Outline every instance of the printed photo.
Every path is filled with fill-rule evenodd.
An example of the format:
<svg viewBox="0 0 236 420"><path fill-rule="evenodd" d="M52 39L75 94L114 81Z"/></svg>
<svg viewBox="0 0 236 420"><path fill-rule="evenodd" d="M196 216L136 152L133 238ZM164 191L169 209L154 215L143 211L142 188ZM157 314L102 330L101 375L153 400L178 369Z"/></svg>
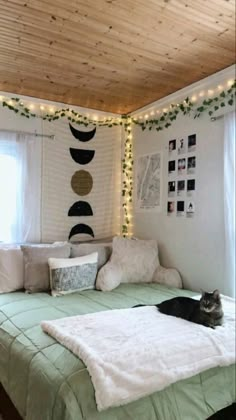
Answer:
<svg viewBox="0 0 236 420"><path fill-rule="evenodd" d="M177 192L178 196L184 195L185 189L185 180L180 180L179 182L178 180L177 187Z"/></svg>
<svg viewBox="0 0 236 420"><path fill-rule="evenodd" d="M173 182L168 182L168 195L169 197L173 197L175 195L176 183L175 181L171 181Z"/></svg>
<svg viewBox="0 0 236 420"><path fill-rule="evenodd" d="M175 202L173 201L168 201L167 206L167 211L168 215L174 214L175 208Z"/></svg>
<svg viewBox="0 0 236 420"><path fill-rule="evenodd" d="M186 151L185 143L184 139L180 139L179 141L178 139L178 152L179 156L180 154L184 154Z"/></svg>
<svg viewBox="0 0 236 420"><path fill-rule="evenodd" d="M196 134L191 134L193 135L189 135L188 138L188 152L192 152L196 150Z"/></svg>
<svg viewBox="0 0 236 420"><path fill-rule="evenodd" d="M172 140L170 140L169 143L169 153L171 153L175 151L176 149L176 139Z"/></svg>
<svg viewBox="0 0 236 420"><path fill-rule="evenodd" d="M190 179L188 180L187 181L187 194L188 196L192 196L195 192L195 179Z"/></svg>
<svg viewBox="0 0 236 420"><path fill-rule="evenodd" d="M185 202L183 201L177 201L177 216L184 216L185 206Z"/></svg>
<svg viewBox="0 0 236 420"><path fill-rule="evenodd" d="M196 165L196 157L194 156L192 157L190 157L188 158L187 171L188 174L192 174L195 173Z"/></svg>
<svg viewBox="0 0 236 420"><path fill-rule="evenodd" d="M184 158L180 159L178 159L178 174L180 174L184 172L186 168L186 159Z"/></svg>
<svg viewBox="0 0 236 420"><path fill-rule="evenodd" d="M173 161L169 161L168 164L168 173L171 174L175 172L175 160L171 160Z"/></svg>
<svg viewBox="0 0 236 420"><path fill-rule="evenodd" d="M187 217L193 217L195 210L195 205L193 201L189 201L187 204L187 208L186 213Z"/></svg>

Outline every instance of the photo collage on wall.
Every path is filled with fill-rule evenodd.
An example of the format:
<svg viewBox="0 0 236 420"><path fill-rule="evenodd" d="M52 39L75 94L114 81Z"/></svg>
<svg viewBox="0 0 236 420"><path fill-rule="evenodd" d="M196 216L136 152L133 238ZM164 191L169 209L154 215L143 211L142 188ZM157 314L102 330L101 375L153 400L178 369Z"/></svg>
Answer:
<svg viewBox="0 0 236 420"><path fill-rule="evenodd" d="M196 182L195 178L196 168L196 134L191 134L186 138L174 139L169 141L168 176L168 191L167 212L168 216L176 216L181 217L185 216L189 218L193 217L195 212L195 202Z"/></svg>

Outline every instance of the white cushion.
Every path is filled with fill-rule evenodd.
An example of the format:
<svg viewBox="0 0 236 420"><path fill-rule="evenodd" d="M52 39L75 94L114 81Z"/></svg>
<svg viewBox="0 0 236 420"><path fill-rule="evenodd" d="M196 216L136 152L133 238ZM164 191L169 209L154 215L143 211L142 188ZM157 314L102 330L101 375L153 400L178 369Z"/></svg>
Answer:
<svg viewBox="0 0 236 420"><path fill-rule="evenodd" d="M0 247L0 293L6 293L18 290L23 289L24 279L24 272L23 255L20 246L14 245L4 245Z"/></svg>
<svg viewBox="0 0 236 420"><path fill-rule="evenodd" d="M98 252L91 253L93 254L80 257L72 258L49 258L48 260L50 275L50 280L51 292L53 296L63 295L80 291L88 289L95 289L95 282L97 274L97 270Z"/></svg>
<svg viewBox="0 0 236 420"><path fill-rule="evenodd" d="M96 284L96 288L103 291L108 291L113 289L121 283L146 283L151 282L155 271L159 264L157 241L153 240L136 240L119 237L115 237L113 240L113 249L110 261L103 267L101 269L98 274Z"/></svg>
<svg viewBox="0 0 236 420"><path fill-rule="evenodd" d="M153 282L155 283L159 283L168 286L178 288L183 288L183 285L181 277L179 273L176 269L172 268L166 268L159 265L159 266L155 271L153 277Z"/></svg>

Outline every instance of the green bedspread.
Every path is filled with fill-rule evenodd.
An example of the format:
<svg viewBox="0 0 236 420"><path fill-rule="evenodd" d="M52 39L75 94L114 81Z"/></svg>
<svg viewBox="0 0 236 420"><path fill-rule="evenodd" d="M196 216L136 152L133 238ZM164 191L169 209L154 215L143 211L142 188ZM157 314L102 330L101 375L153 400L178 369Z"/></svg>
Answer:
<svg viewBox="0 0 236 420"><path fill-rule="evenodd" d="M127 284L119 286L115 291L105 293L92 290L56 298L43 293L28 295L20 292L0 295L0 381L18 410L23 419L32 420L202 420L207 418L215 412L235 402L235 366L211 369L189 379L177 382L164 390L121 407L107 410L99 413L96 408L93 387L87 370L83 362L49 336L44 333L39 325L41 320L50 320L73 315L82 314L117 308L127 308L139 303L148 303L153 304L177 295L193 296L192 292L168 288L157 284L141 285Z"/></svg>

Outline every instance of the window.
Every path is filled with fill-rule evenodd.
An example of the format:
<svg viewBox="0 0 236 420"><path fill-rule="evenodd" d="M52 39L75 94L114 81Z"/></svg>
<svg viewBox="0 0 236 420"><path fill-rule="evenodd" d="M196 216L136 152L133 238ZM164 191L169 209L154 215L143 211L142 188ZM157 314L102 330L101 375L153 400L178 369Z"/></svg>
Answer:
<svg viewBox="0 0 236 420"><path fill-rule="evenodd" d="M15 156L5 154L1 154L0 150L0 242L4 241L8 242L12 241L13 225L15 224L16 214L16 204L17 182L17 160Z"/></svg>

